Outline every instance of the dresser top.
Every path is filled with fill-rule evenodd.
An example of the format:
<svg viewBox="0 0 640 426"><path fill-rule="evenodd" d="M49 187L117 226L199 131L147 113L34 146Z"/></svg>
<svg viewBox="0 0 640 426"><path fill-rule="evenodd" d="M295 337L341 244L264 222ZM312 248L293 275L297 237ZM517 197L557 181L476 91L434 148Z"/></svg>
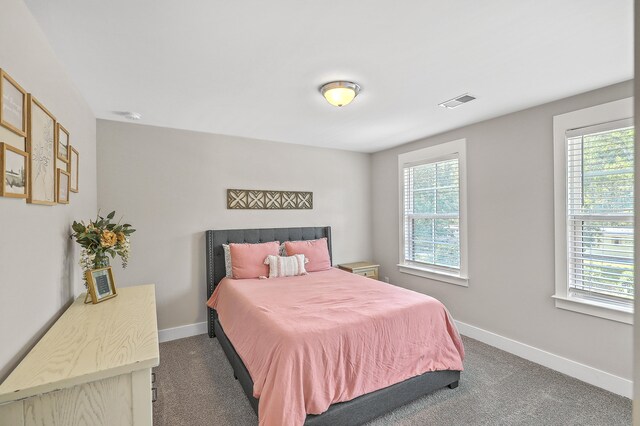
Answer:
<svg viewBox="0 0 640 426"><path fill-rule="evenodd" d="M159 351L154 284L123 288L118 288L116 297L97 304L84 304L84 294L78 297L0 386L0 404L56 390L157 366L159 362Z"/></svg>

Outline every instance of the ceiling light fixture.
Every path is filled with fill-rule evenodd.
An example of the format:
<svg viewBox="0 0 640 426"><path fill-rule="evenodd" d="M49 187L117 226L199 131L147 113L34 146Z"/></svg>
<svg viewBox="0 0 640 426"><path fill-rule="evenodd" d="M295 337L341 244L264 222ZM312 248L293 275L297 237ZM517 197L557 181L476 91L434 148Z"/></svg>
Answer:
<svg viewBox="0 0 640 426"><path fill-rule="evenodd" d="M349 104L357 96L361 89L359 85L355 83L347 81L335 81L324 84L320 89L320 92L331 105L341 107Z"/></svg>

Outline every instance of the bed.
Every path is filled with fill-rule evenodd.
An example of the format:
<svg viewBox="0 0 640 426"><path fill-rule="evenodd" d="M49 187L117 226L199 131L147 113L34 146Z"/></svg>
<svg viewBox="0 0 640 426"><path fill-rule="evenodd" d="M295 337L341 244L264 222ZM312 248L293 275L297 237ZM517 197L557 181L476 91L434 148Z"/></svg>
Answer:
<svg viewBox="0 0 640 426"><path fill-rule="evenodd" d="M367 393L350 400L333 404L320 415L306 415L305 425L359 425L443 387L456 388L460 377L460 370L442 370L427 372L407 379L387 387ZM304 227L298 228L220 230L206 231L207 300L209 299L226 274L222 244L235 243L256 243L274 241L293 241L326 238L331 256L331 227ZM250 373L226 333L215 309L208 308L208 332L210 337L217 337L221 346L233 369L234 375L239 381L253 409L258 414L259 400L253 396L254 384Z"/></svg>

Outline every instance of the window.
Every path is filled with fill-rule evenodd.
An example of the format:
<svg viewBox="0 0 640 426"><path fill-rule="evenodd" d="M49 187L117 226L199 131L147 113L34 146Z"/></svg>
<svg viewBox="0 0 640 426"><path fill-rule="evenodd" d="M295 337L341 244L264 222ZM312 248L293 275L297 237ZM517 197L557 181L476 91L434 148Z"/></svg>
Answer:
<svg viewBox="0 0 640 426"><path fill-rule="evenodd" d="M403 272L460 285L467 285L466 245L465 182L465 140L459 140L399 155L400 203L401 225L399 270Z"/></svg>
<svg viewBox="0 0 640 426"><path fill-rule="evenodd" d="M556 165L556 306L585 313L630 323L634 296L634 250L633 246L634 232L633 216L634 212L634 133L629 100L623 100L554 117L554 130Z"/></svg>
<svg viewBox="0 0 640 426"><path fill-rule="evenodd" d="M569 292L578 296L597 298L603 297L612 303L618 301L623 304L633 299L633 164L634 130L629 119L566 132L567 146L567 187L568 264Z"/></svg>

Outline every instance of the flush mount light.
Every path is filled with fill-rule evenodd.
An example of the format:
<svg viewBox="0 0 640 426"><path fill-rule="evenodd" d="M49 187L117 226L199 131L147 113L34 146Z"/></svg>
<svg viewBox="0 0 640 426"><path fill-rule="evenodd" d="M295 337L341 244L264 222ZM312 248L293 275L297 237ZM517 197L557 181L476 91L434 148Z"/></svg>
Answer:
<svg viewBox="0 0 640 426"><path fill-rule="evenodd" d="M359 85L355 83L347 81L335 81L324 84L320 89L320 92L331 105L341 107L349 104L357 96L361 89Z"/></svg>

